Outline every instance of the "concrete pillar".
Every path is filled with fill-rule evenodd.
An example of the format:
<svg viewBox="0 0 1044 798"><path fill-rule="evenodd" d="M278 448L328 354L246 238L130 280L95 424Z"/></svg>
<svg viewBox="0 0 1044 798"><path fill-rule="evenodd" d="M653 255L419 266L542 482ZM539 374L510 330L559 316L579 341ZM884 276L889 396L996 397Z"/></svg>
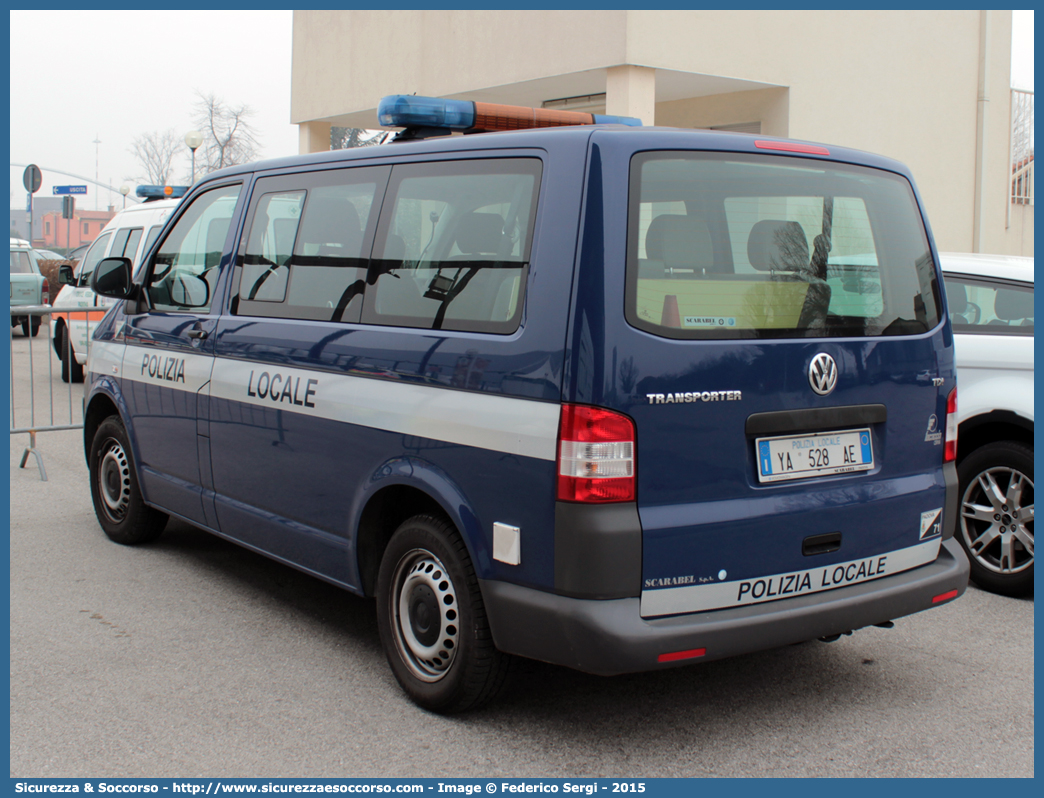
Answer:
<svg viewBox="0 0 1044 798"><path fill-rule="evenodd" d="M330 145L331 125L323 122L306 122L299 125L299 154L304 154L329 151Z"/></svg>
<svg viewBox="0 0 1044 798"><path fill-rule="evenodd" d="M630 116L640 118L645 126L655 125L655 93L656 69L630 65L610 67L607 72L606 89L606 115Z"/></svg>

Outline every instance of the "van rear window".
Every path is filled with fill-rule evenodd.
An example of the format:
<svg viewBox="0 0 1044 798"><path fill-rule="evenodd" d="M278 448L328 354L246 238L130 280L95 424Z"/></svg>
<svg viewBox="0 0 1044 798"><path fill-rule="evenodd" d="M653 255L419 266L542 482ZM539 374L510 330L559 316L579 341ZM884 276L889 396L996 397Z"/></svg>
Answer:
<svg viewBox="0 0 1044 798"><path fill-rule="evenodd" d="M872 336L913 334L928 331L940 322L937 278L921 217L909 183L900 176L875 169L789 157L722 153L646 152L632 158L629 204L626 317L637 328L670 338L751 338Z"/></svg>

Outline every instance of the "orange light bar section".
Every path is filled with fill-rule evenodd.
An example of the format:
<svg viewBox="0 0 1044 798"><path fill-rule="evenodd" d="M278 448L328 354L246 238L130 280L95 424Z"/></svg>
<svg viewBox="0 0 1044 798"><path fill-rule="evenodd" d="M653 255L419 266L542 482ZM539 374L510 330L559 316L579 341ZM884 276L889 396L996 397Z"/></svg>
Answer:
<svg viewBox="0 0 1044 798"><path fill-rule="evenodd" d="M830 153L828 149L824 147L793 142L788 142L757 140L754 143L756 147L763 149L810 154L829 155Z"/></svg>
<svg viewBox="0 0 1044 798"><path fill-rule="evenodd" d="M532 128L585 125L594 124L594 116L589 113L553 110L480 102L474 102L475 110L475 119L472 130L494 131L499 130L516 130Z"/></svg>

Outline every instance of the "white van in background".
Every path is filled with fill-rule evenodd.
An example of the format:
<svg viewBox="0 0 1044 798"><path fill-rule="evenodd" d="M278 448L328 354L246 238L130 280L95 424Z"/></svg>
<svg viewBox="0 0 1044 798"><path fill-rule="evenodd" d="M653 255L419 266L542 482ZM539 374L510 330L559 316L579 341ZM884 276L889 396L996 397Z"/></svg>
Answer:
<svg viewBox="0 0 1044 798"><path fill-rule="evenodd" d="M141 204L126 208L117 213L103 229L72 272L64 271L66 279L53 303L53 339L55 351L62 363L61 375L64 382L82 383L90 332L114 301L97 296L90 288L90 279L96 264L105 257L128 257L136 268L156 238L170 214L187 191L187 187L159 186L139 186L136 193L145 199Z"/></svg>

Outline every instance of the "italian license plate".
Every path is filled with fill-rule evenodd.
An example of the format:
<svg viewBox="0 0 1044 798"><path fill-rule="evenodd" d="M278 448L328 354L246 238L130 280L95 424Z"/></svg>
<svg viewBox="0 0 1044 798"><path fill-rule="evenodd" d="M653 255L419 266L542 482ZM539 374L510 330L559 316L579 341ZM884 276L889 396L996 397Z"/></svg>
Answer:
<svg viewBox="0 0 1044 798"><path fill-rule="evenodd" d="M786 436L756 439L755 444L759 466L759 482L766 483L869 470L874 467L874 461L870 429L858 429L797 436Z"/></svg>

